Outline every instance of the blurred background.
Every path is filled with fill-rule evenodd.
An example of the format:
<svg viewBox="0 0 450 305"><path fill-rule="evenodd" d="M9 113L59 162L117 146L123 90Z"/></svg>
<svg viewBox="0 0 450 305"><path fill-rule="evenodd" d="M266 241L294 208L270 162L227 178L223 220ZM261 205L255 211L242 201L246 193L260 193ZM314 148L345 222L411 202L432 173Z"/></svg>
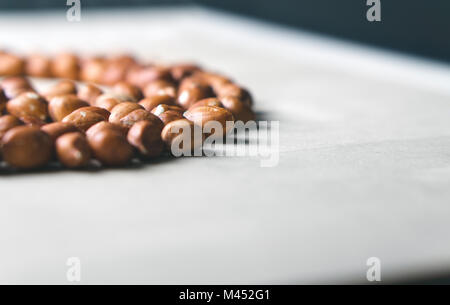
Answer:
<svg viewBox="0 0 450 305"><path fill-rule="evenodd" d="M382 9L382 22L367 22L366 17L367 6L365 0L280 0L276 1L268 0L130 0L126 1L114 0L82 0L82 9L152 6L200 5L208 7L302 29L390 49L444 61L450 62L450 41L448 37L450 26L450 0L434 0L430 1L416 0L409 0L381 1ZM2 0L0 4L0 10L30 10L43 9L66 10L66 1L54 0L39 0L35 1L21 0Z"/></svg>

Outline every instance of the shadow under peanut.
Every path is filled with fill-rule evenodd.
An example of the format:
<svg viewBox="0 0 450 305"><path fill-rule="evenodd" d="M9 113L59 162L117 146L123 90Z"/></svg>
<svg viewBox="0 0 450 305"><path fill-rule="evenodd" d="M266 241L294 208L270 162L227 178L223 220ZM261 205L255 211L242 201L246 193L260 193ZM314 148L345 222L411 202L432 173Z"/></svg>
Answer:
<svg viewBox="0 0 450 305"><path fill-rule="evenodd" d="M7 176L26 175L53 174L72 172L77 173L88 173L92 174L101 173L108 171L123 171L144 169L150 166L156 166L171 162L175 162L179 159L169 155L169 153L165 153L159 157L146 160L136 158L130 161L127 165L118 167L112 167L102 166L98 161L94 160L91 161L87 167L72 169L61 166L58 162L52 162L45 166L37 169L22 170L9 167L5 162L0 162L0 177Z"/></svg>

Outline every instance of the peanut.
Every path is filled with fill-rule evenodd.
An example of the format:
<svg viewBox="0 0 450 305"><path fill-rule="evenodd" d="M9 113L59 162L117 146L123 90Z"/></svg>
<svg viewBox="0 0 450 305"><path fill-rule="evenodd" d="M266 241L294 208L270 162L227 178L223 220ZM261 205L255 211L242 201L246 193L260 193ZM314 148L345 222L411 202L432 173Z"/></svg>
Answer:
<svg viewBox="0 0 450 305"><path fill-rule="evenodd" d="M19 126L11 129L5 134L2 140L2 144L3 158L10 166L21 169L30 169L42 166L48 163L52 156L52 142L49 135L39 129L40 128L29 126Z"/></svg>
<svg viewBox="0 0 450 305"><path fill-rule="evenodd" d="M83 167L87 165L91 157L91 153L90 148L88 142L86 138L82 133L78 132L70 132L72 133L67 133L59 137L56 141L56 153L59 161L65 166L69 168L74 168Z"/></svg>

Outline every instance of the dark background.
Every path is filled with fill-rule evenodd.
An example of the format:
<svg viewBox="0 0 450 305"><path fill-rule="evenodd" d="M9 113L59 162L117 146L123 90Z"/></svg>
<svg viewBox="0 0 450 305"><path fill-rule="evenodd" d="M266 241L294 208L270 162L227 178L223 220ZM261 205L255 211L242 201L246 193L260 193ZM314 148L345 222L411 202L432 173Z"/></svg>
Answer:
<svg viewBox="0 0 450 305"><path fill-rule="evenodd" d="M109 0L81 0L83 10L93 9L155 5L162 5L197 4L234 13L311 31L399 51L440 60L450 62L450 0L381 0L381 22L368 22L366 18L366 0L131 0L127 1ZM0 4L0 10L31 10L52 8L61 9L66 7L66 0L2 0Z"/></svg>

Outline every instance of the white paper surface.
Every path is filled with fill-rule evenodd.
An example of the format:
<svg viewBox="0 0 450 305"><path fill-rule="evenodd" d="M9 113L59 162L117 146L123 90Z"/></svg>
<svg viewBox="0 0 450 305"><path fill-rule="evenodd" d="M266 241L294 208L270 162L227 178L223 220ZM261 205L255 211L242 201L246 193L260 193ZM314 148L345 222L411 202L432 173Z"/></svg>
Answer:
<svg viewBox="0 0 450 305"><path fill-rule="evenodd" d="M208 68L228 74L249 88L256 97L256 109L266 120L280 120L280 162L276 168L260 168L259 158L186 158L163 161L140 168L107 170L94 173L68 171L15 175L0 175L0 283L68 283L66 262L69 257L79 257L82 264L82 283L225 284L366 282L367 258L375 256L381 259L383 281L450 270L450 68L445 65L414 59L198 9L158 9L154 10L83 12L81 23L67 23L64 11L37 15L0 14L0 36L4 45L25 53L33 51L54 52L66 49L87 53L131 51L146 59L155 59L167 62L194 60Z"/></svg>

